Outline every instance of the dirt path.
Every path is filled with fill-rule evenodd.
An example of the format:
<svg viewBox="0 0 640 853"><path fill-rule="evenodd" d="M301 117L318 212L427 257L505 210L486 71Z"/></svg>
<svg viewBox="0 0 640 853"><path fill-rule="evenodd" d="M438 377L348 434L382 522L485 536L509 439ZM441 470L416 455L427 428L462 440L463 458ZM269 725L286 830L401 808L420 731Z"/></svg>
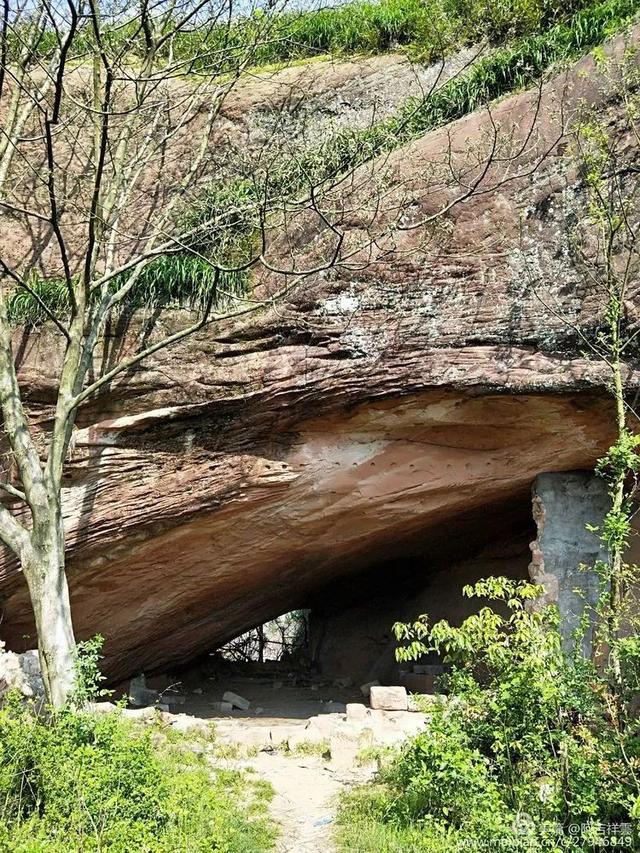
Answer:
<svg viewBox="0 0 640 853"><path fill-rule="evenodd" d="M272 815L282 829L275 848L278 853L336 853L333 837L339 794L347 787L364 781L369 775L368 771L356 770L348 775L335 773L318 757L291 757L275 753L260 753L245 764L274 786L275 794L271 807Z"/></svg>

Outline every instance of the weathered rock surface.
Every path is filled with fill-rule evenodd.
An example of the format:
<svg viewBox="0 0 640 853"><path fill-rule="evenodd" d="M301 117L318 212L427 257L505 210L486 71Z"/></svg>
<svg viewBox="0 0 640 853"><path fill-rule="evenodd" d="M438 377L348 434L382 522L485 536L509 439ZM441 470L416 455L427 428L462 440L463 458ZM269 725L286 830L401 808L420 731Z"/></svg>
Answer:
<svg viewBox="0 0 640 853"><path fill-rule="evenodd" d="M536 478L533 487L533 513L537 528L537 537L531 544L532 559L529 570L533 580L543 586L545 591L542 601L557 604L561 620L561 630L565 643L570 647L578 630L585 607L595 608L600 592L600 579L592 567L599 561L607 561L606 549L595 532L589 531L588 526L600 526L611 504L606 482L589 472L566 472L561 474L545 473ZM583 640L585 654L590 654L591 639L588 631Z"/></svg>
<svg viewBox="0 0 640 853"><path fill-rule="evenodd" d="M37 650L29 650L19 655L10 651L5 651L4 645L0 643L0 704L5 694L14 691L29 700L44 701L44 687Z"/></svg>
<svg viewBox="0 0 640 853"><path fill-rule="evenodd" d="M568 114L585 100L616 120L613 95L589 58L544 88L538 128L512 169L523 166L518 177L453 209L447 217L447 239L427 254L416 251L415 231L398 232L393 253L386 244L369 267L319 273L294 289L287 302L242 321L212 327L147 362L147 368L125 376L82 410L67 471L64 499L73 615L78 636L105 635L105 672L114 679L184 661L277 614L307 604L339 578L376 564L418 554L469 557L468 543L491 539L486 516L529 505L531 484L540 472L590 468L609 442L613 431L602 364L586 359L558 312L567 311L573 324L592 330L599 306L566 252L563 205L567 191L579 197L580 183L563 149L559 100ZM387 159L399 185L412 188L410 215L419 217L434 207L424 168L451 141L454 152L484 145L488 118L478 113L411 144ZM61 350L50 330L18 334L16 349L34 420L45 424ZM33 645L34 630L25 586L13 560L6 554L0 569L4 637L16 651ZM526 136L522 118L536 109L536 95L525 92L497 104L492 120ZM133 328L123 337L107 341L94 369L137 344ZM153 335L171 329L180 319L176 311L158 318ZM344 229L354 238L364 226L355 213L345 216ZM629 297L629 325L638 324L638 284ZM535 261L536 287L525 273ZM638 382L636 361L630 365L632 382ZM535 155L550 151L534 170Z"/></svg>

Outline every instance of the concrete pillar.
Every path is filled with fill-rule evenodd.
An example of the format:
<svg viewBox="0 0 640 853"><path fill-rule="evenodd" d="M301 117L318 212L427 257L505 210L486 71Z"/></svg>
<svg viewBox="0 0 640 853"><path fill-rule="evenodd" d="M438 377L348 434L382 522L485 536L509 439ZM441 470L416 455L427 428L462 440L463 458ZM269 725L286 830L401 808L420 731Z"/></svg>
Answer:
<svg viewBox="0 0 640 853"><path fill-rule="evenodd" d="M533 516L537 526L537 539L531 543L532 559L529 568L531 579L545 587L544 602L557 603L560 614L560 628L566 647L570 649L573 631L578 627L586 603L595 604L598 594L598 578L593 571L579 569L580 565L592 566L597 559L607 559L597 535L586 530L588 524L599 525L610 506L605 483L591 472L572 471L540 474L535 480L532 493ZM584 642L584 654L591 655L591 637L589 633Z"/></svg>

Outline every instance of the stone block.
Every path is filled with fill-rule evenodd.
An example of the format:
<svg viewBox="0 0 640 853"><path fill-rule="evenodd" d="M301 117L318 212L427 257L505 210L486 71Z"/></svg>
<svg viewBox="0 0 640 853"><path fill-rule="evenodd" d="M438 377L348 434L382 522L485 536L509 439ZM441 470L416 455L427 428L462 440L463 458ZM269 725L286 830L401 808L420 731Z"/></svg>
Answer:
<svg viewBox="0 0 640 853"><path fill-rule="evenodd" d="M402 711L408 710L408 700L406 688L399 686L384 686L373 685L370 690L370 702L371 708L379 710Z"/></svg>
<svg viewBox="0 0 640 853"><path fill-rule="evenodd" d="M368 699L370 695L370 689L375 686L379 686L380 684L379 680L374 680L361 685L360 690L363 696Z"/></svg>
<svg viewBox="0 0 640 853"><path fill-rule="evenodd" d="M347 703L346 708L347 722L366 721L369 716L369 712L364 704L356 703Z"/></svg>
<svg viewBox="0 0 640 853"><path fill-rule="evenodd" d="M223 701L218 701L211 703L212 710L218 713L228 714L232 713L233 709L233 705L229 702Z"/></svg>
<svg viewBox="0 0 640 853"><path fill-rule="evenodd" d="M248 710L251 705L250 701L239 695L231 691L226 691L222 696L223 701L231 703L234 707L244 711Z"/></svg>

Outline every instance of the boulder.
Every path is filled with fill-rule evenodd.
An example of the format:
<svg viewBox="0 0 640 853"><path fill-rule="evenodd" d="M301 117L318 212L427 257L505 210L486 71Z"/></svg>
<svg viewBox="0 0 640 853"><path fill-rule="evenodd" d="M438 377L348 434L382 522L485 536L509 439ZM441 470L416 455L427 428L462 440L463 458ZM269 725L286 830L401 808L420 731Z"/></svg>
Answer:
<svg viewBox="0 0 640 853"><path fill-rule="evenodd" d="M4 650L4 643L0 643L0 702L5 694L10 691L15 691L26 699L44 701L44 686L41 674L38 652L32 649L20 654Z"/></svg>
<svg viewBox="0 0 640 853"><path fill-rule="evenodd" d="M235 708L246 711L250 708L251 702L243 697L231 691L226 691L223 695L223 702L230 703Z"/></svg>
<svg viewBox="0 0 640 853"><path fill-rule="evenodd" d="M408 698L406 688L399 686L372 686L370 692L370 704L372 709L392 711L408 711Z"/></svg>

